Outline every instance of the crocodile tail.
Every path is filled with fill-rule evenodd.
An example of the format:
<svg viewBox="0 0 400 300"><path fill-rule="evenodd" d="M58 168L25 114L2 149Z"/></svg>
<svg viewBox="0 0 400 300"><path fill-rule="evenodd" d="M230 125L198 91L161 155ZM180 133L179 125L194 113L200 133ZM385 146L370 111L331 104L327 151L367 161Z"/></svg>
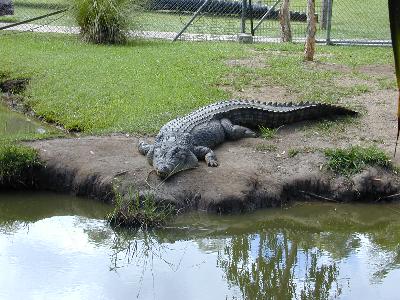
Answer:
<svg viewBox="0 0 400 300"><path fill-rule="evenodd" d="M233 123L251 128L257 128L261 126L272 128L276 128L281 126L287 124L309 120L313 120L327 118L331 118L346 115L352 116L357 115L357 112L343 107L327 104L322 104L302 103L295 105L290 103L288 104L277 104L253 102L246 107L234 108L227 111L223 112L221 117L225 117L231 120Z"/></svg>

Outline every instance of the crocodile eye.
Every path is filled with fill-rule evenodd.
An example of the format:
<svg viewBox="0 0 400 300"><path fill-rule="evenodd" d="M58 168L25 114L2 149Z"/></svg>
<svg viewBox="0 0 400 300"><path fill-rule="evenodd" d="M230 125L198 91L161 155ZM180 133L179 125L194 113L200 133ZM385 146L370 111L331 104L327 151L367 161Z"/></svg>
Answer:
<svg viewBox="0 0 400 300"><path fill-rule="evenodd" d="M180 152L180 148L178 147L174 147L171 152L171 155L175 155L179 153Z"/></svg>

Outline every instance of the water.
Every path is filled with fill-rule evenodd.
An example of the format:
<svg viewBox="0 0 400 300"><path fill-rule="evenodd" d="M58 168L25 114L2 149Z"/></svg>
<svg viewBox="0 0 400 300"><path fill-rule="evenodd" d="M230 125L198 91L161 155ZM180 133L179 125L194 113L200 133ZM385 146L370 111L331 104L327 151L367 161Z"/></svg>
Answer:
<svg viewBox="0 0 400 300"><path fill-rule="evenodd" d="M10 111L0 103L0 136L4 136L9 135L18 136L30 134L45 134L48 130L48 128L26 116L22 114L15 113Z"/></svg>
<svg viewBox="0 0 400 300"><path fill-rule="evenodd" d="M215 216L196 213L182 216L169 228L148 233L121 230L115 231L101 220L109 209L108 205L89 200L51 194L2 193L0 199L0 299L244 299L330 299L398 299L398 284L400 276L400 205L343 205L302 203L287 209L273 209L240 216Z"/></svg>

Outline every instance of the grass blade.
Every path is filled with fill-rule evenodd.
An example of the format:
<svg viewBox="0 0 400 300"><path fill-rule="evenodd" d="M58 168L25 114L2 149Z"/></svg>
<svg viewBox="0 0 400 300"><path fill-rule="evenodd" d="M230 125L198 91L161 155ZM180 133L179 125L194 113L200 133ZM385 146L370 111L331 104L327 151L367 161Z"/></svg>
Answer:
<svg viewBox="0 0 400 300"><path fill-rule="evenodd" d="M398 109L397 113L398 123L397 135L395 148L394 155L396 155L396 151L399 137L400 129L400 1L396 0L388 0L389 12L390 25L392 42L394 55L396 73L397 83L399 88Z"/></svg>

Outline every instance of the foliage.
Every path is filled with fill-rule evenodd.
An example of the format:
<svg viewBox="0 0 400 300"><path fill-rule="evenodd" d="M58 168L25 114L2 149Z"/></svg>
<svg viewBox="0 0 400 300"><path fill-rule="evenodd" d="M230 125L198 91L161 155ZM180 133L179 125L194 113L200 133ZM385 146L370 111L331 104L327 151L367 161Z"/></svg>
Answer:
<svg viewBox="0 0 400 300"><path fill-rule="evenodd" d="M327 165L328 169L343 175L348 176L358 173L364 168L368 165L378 166L385 167L391 167L391 162L387 154L383 151L375 146L364 147L358 146L354 146L344 149L325 149L325 155L328 160Z"/></svg>
<svg viewBox="0 0 400 300"><path fill-rule="evenodd" d="M32 169L41 165L39 158L38 152L34 149L25 146L12 144L4 144L0 146L0 185L4 184L8 184L13 186L24 182L28 173L28 171Z"/></svg>
<svg viewBox="0 0 400 300"><path fill-rule="evenodd" d="M261 137L265 139L270 139L274 138L277 132L277 129L275 128L267 128L263 126L260 126L259 129Z"/></svg>
<svg viewBox="0 0 400 300"><path fill-rule="evenodd" d="M123 195L115 189L114 190L115 198L114 199L115 203L114 208L106 217L109 223L117 227L145 228L144 229L155 227L160 227L173 216L176 212L172 204L166 203L156 202L154 195L150 192L141 196L138 191L129 190L127 195Z"/></svg>
<svg viewBox="0 0 400 300"><path fill-rule="evenodd" d="M81 29L81 33L84 39L90 42L101 44L118 44L125 43L127 39L127 32L129 23L129 19L132 15L132 1L128 0L74 0L73 5L76 20Z"/></svg>
<svg viewBox="0 0 400 300"><path fill-rule="evenodd" d="M300 149L289 149L288 152L288 156L292 158L296 156L296 155L300 153Z"/></svg>

